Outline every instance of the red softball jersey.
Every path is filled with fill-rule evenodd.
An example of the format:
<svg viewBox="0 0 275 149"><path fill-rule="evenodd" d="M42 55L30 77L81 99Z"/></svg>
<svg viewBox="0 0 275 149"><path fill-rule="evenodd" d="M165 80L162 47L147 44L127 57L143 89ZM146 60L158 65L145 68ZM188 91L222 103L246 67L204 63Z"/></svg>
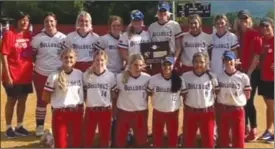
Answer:
<svg viewBox="0 0 275 149"><path fill-rule="evenodd" d="M274 62L274 35L271 39L267 39L263 38L263 42L261 56L261 79L264 81L274 81L274 72L271 68Z"/></svg>
<svg viewBox="0 0 275 149"><path fill-rule="evenodd" d="M247 72L248 71L251 64L254 56L255 54L258 55L260 54L262 42L260 34L255 30L253 29L248 29L246 32L245 31L241 37L240 42L241 47L239 54L240 59L242 63L241 66L243 70L243 71Z"/></svg>
<svg viewBox="0 0 275 149"><path fill-rule="evenodd" d="M14 84L28 84L32 82L33 65L32 54L32 49L30 44L31 40L32 37L30 32L18 33L17 31L13 30L9 30L4 34L2 42L2 47L1 52L3 55L7 55L8 67L10 74ZM5 71L3 69L2 74L2 79L4 83L7 79L7 76Z"/></svg>

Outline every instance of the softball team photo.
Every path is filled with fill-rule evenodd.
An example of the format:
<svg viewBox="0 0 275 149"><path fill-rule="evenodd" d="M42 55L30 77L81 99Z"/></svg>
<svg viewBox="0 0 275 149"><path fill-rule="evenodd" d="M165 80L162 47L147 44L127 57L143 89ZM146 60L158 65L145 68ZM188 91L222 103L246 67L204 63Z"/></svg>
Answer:
<svg viewBox="0 0 275 149"><path fill-rule="evenodd" d="M248 147L261 148L274 147L274 7L272 7L273 17L267 16L255 19L251 9L242 8L237 10L235 15L220 13L212 13L211 7L217 6L213 3L163 1L149 2L133 2L136 6L123 2L116 2L125 6L127 13L115 8L116 3L91 2L83 1L85 7L94 9L80 9L76 12L72 9L66 12L67 16L74 14L74 21L66 31L59 21L67 18L59 18L60 12L47 11L38 20L37 15L27 13L20 9L14 9L15 13L4 13L13 19L1 18L1 102L1 147L38 148L157 148L244 148ZM0 7L13 7L5 2L1 3ZM105 28L101 28L97 25L100 21L105 23ZM74 8L81 4L74 1ZM32 21L40 23L38 28ZM161 47L159 43L164 44L167 48ZM98 19L97 15L101 15L102 19ZM194 11L200 8L204 11ZM207 10L211 11L211 18ZM99 7L103 10L97 11ZM114 14L113 9L118 12Z"/></svg>

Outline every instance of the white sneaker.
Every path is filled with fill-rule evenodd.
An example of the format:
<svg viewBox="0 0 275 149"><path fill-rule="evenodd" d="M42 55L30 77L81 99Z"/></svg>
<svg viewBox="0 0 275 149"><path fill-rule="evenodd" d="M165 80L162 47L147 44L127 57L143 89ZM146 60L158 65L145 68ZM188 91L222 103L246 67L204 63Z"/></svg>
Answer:
<svg viewBox="0 0 275 149"><path fill-rule="evenodd" d="M44 126L43 125L39 125L36 129L36 136L39 137L44 135Z"/></svg>

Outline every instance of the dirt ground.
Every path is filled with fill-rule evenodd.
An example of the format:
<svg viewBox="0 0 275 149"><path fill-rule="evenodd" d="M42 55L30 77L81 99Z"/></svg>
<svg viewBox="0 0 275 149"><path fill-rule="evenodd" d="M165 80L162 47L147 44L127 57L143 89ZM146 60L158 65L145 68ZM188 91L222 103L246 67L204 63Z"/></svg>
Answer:
<svg viewBox="0 0 275 149"><path fill-rule="evenodd" d="M38 138L34 136L35 128L35 113L36 99L35 94L31 94L28 99L26 106L27 106L24 123L24 126L30 131L31 135L27 137L23 137L15 139L9 140L4 136L5 129L6 125L5 126L4 109L6 101L6 95L4 90L1 85L1 148L43 148L43 147L39 142L40 138ZM257 96L255 100L255 104L257 108L257 114L259 129L259 134L260 134L264 131L265 125L265 111L266 107L262 98L263 97ZM274 148L274 144L267 144L263 142L257 141L256 142L250 143L246 143L246 148ZM46 122L45 128L50 128L51 117L50 108L49 106L48 106ZM13 123L15 126L16 122L16 114L14 116ZM180 116L181 118L182 116L182 111L181 109ZM181 127L182 123L181 121L180 123L180 127ZM152 118L151 114L150 116L150 120ZM149 125L151 126L151 124L149 121ZM181 131L180 129L178 130Z"/></svg>

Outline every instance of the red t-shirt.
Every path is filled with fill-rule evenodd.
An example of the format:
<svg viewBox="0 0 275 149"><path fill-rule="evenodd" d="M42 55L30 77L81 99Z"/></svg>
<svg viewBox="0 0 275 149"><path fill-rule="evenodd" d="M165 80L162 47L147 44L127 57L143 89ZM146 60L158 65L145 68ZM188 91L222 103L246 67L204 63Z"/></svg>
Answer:
<svg viewBox="0 0 275 149"><path fill-rule="evenodd" d="M240 42L240 49L239 56L242 63L241 66L243 71L247 72L248 71L251 64L254 56L255 54L258 55L260 54L262 41L260 35L256 30L252 29L248 29L241 37Z"/></svg>
<svg viewBox="0 0 275 149"><path fill-rule="evenodd" d="M264 81L274 81L274 72L271 68L271 67L274 62L274 37L270 38L272 39L267 39L263 38L263 42L260 63L261 61L261 79Z"/></svg>
<svg viewBox="0 0 275 149"><path fill-rule="evenodd" d="M5 33L3 37L1 53L4 55L7 55L8 67L10 74L14 84L27 84L32 82L33 63L32 58L32 49L30 44L31 40L31 33L29 32L21 33L21 34L17 32L14 30L10 30L6 32ZM2 73L2 79L4 83L7 79L7 76L5 70L3 70Z"/></svg>

